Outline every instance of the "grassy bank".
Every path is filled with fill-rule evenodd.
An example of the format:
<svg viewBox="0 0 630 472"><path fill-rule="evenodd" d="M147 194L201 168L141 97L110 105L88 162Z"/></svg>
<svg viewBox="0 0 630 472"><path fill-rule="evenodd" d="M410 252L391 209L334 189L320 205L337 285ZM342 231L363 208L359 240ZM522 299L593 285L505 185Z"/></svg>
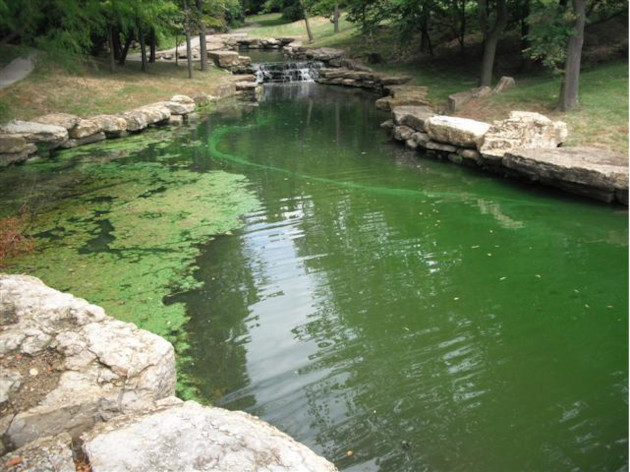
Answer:
<svg viewBox="0 0 630 472"><path fill-rule="evenodd" d="M175 94L194 95L200 93L212 94L218 86L231 80L231 75L212 66L208 72L195 71L193 79L188 79L186 61L180 61L179 67L174 63L159 63L149 64L147 73L140 72L140 62L128 62L126 66L117 68L115 74L109 73L106 61L96 60L90 63L77 62L70 71L66 68L62 68L45 59L38 63L34 72L25 79L0 91L0 123L14 118L27 120L39 115L54 112L64 112L85 116L103 113L118 113L132 108L168 98Z"/></svg>

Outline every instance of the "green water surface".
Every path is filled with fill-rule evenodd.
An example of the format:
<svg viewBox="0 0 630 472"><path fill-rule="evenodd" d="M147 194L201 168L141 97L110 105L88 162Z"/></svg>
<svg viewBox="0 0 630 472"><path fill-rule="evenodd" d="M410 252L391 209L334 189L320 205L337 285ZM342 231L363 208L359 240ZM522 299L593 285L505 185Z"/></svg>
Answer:
<svg viewBox="0 0 630 472"><path fill-rule="evenodd" d="M628 307L628 211L500 179L445 163L417 159L413 153L391 143L377 125L387 117L374 109L372 96L340 89L301 85L266 87L266 100L245 119L217 122L207 137L212 158L226 170L247 175L261 204L235 236L217 238L197 260L200 289L175 299L187 305L192 359L185 371L197 381L202 395L220 406L250 411L277 426L336 463L344 471L520 471L621 470L627 462Z"/></svg>

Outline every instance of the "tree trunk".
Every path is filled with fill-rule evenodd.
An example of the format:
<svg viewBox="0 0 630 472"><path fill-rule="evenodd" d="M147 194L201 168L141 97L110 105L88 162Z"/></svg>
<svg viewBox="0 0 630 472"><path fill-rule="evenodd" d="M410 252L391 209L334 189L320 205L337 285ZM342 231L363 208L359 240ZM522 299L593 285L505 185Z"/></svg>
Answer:
<svg viewBox="0 0 630 472"><path fill-rule="evenodd" d="M490 29L488 22L487 0L479 0L480 18L480 22L484 36L483 56L482 60L479 84L481 86L490 86L492 82L492 76L498 41L507 23L506 0L497 0L497 12L494 24Z"/></svg>
<svg viewBox="0 0 630 472"><path fill-rule="evenodd" d="M141 51L141 70L142 72L146 72L147 57L146 52L146 45L144 33L144 30L142 26L138 26L138 33Z"/></svg>
<svg viewBox="0 0 630 472"><path fill-rule="evenodd" d="M175 51L175 58L176 66L180 65L179 64L179 39L177 35L175 37L176 44Z"/></svg>
<svg viewBox="0 0 630 472"><path fill-rule="evenodd" d="M192 53L191 40L190 36L189 13L188 3L187 0L184 0L185 18L184 28L185 28L186 45L187 57L188 75L191 80L193 76Z"/></svg>
<svg viewBox="0 0 630 472"><path fill-rule="evenodd" d="M575 16L574 28L575 32L569 39L567 50L567 57L565 65L564 75L561 87L559 107L561 111L567 111L578 107L579 103L578 97L579 87L579 80L581 61L582 48L584 39L585 17L585 0L572 0L573 12Z"/></svg>
<svg viewBox="0 0 630 472"><path fill-rule="evenodd" d="M120 40L120 33L117 27L112 27L112 38L114 50L114 56L116 61L120 61L120 59L122 55L122 46Z"/></svg>
<svg viewBox="0 0 630 472"><path fill-rule="evenodd" d="M334 8L333 19L334 29L334 33L338 33L339 31L339 21L340 17L339 4L335 2Z"/></svg>
<svg viewBox="0 0 630 472"><path fill-rule="evenodd" d="M461 1L460 18L459 43L460 45L460 55L465 58L465 46L466 22L466 2L463 0Z"/></svg>
<svg viewBox="0 0 630 472"><path fill-rule="evenodd" d="M312 33L308 19L307 12L303 0L299 0L299 2L303 12L305 24L307 32L309 42L312 42L314 38L313 37Z"/></svg>
<svg viewBox="0 0 630 472"><path fill-rule="evenodd" d="M156 61L156 36L155 29L151 27L150 34L149 44L150 46L149 63L155 63Z"/></svg>
<svg viewBox="0 0 630 472"><path fill-rule="evenodd" d="M206 33L206 27L204 22L203 15L202 0L198 0L196 1L199 17L199 29L200 47L201 69L203 71L208 71L208 58L207 54Z"/></svg>
<svg viewBox="0 0 630 472"><path fill-rule="evenodd" d="M109 64L110 72L113 73L115 72L115 54L114 37L112 25L108 25L108 43L110 51L109 52Z"/></svg>
<svg viewBox="0 0 630 472"><path fill-rule="evenodd" d="M121 54L119 61L119 64L123 66L125 65L126 57L128 53L131 44L133 40L133 36L130 35L125 38L125 43L122 49Z"/></svg>

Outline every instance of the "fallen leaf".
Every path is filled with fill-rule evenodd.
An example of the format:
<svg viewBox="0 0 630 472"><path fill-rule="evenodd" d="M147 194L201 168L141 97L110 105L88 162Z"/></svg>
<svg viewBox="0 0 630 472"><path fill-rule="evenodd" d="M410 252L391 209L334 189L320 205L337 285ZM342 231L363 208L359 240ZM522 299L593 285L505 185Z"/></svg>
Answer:
<svg viewBox="0 0 630 472"><path fill-rule="evenodd" d="M23 458L21 457L16 457L14 458L9 460L5 463L5 467L12 467L20 464L23 462Z"/></svg>

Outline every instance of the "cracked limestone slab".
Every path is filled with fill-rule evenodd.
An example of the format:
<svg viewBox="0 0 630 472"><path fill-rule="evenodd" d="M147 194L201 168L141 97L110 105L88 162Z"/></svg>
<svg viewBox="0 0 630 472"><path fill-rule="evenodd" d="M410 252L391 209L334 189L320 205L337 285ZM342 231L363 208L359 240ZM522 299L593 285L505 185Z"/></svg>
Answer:
<svg viewBox="0 0 630 472"><path fill-rule="evenodd" d="M3 440L8 447L19 447L41 437L68 432L75 437L96 423L122 414L151 408L156 400L173 395L176 381L175 359L172 345L157 335L138 329L135 325L116 320L106 315L103 309L84 300L51 288L35 277L0 274L0 312L4 314L0 334L0 356L22 355L37 356L51 350L63 355L63 368L57 384L33 407L17 412L11 421ZM20 391L9 391L9 395L20 396Z"/></svg>
<svg viewBox="0 0 630 472"><path fill-rule="evenodd" d="M82 436L84 450L94 472L180 471L247 472L331 472L337 470L334 465L272 426L257 418L243 412L235 412L213 407L205 407L191 401L185 403L175 400L169 405L146 414L141 413L119 418L99 425Z"/></svg>

